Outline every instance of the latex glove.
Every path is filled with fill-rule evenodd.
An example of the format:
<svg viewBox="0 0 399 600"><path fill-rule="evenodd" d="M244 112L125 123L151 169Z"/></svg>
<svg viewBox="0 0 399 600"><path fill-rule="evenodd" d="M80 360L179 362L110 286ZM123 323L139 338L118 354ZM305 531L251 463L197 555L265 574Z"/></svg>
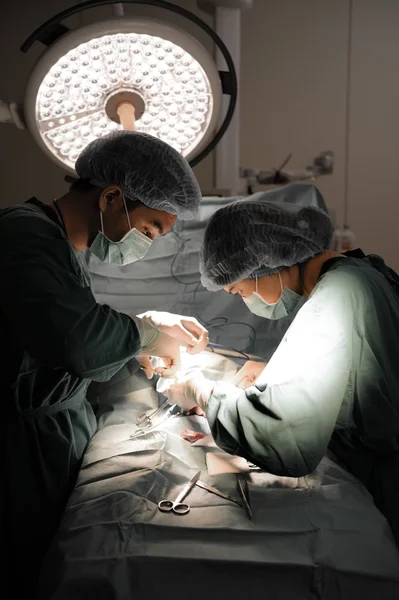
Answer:
<svg viewBox="0 0 399 600"><path fill-rule="evenodd" d="M173 377L177 373L181 366L180 345L176 340L162 332L160 332L160 336L156 342L151 347L147 346L141 350L141 355L152 356L156 356L161 358L165 366L166 367L157 367L153 370L162 376L162 377L167 378ZM146 363L147 370L150 368L148 362Z"/></svg>
<svg viewBox="0 0 399 600"><path fill-rule="evenodd" d="M141 355L135 357L143 369L145 376L150 380L152 379L155 371L150 358L149 356Z"/></svg>
<svg viewBox="0 0 399 600"><path fill-rule="evenodd" d="M188 412L189 415L193 415L197 416L206 417L206 413L198 406L195 406L194 408L189 411Z"/></svg>
<svg viewBox="0 0 399 600"><path fill-rule="evenodd" d="M180 346L175 339L162 332L152 324L136 316L131 316L138 328L140 336L142 348L140 352L141 361L143 356L155 356L160 357L163 361L166 367L157 367L154 371L162 376L166 378L173 377L179 369L181 364L180 353ZM147 372L151 368L149 362L145 360L144 365Z"/></svg>
<svg viewBox="0 0 399 600"><path fill-rule="evenodd" d="M254 384L266 366L267 363L261 363L253 361L247 361L241 369L237 373L231 382L240 389L245 389L249 387Z"/></svg>
<svg viewBox="0 0 399 600"><path fill-rule="evenodd" d="M170 404L177 404L185 412L190 411L196 407L199 407L206 412L209 400L213 392L214 383L206 379L202 373L198 373L187 375L181 378L177 377L170 380L169 388L162 392L169 400Z"/></svg>
<svg viewBox="0 0 399 600"><path fill-rule="evenodd" d="M158 328L163 332L177 340L181 346L186 346L188 354L195 354L203 351L208 344L209 340L209 335L207 331L195 318L178 315L166 312L150 311L138 316L145 321L149 322Z"/></svg>

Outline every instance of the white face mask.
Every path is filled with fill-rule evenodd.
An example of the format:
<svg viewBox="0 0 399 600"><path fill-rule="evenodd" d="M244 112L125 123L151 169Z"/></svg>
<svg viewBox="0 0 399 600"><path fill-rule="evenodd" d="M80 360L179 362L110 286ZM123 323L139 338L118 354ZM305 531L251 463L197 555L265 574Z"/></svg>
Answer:
<svg viewBox="0 0 399 600"><path fill-rule="evenodd" d="M115 242L106 237L104 233L103 218L101 210L100 212L101 232L99 231L96 237L90 247L90 251L98 258L106 264L121 265L128 265L144 257L153 241L136 229L131 227L129 215L124 197L123 198L127 219L129 226L129 230L120 241Z"/></svg>
<svg viewBox="0 0 399 600"><path fill-rule="evenodd" d="M302 296L294 292L287 287L283 288L280 272L278 273L281 289L281 294L278 300L274 303L270 304L266 302L258 292L258 280L256 277L256 291L252 293L249 297L242 299L252 313L260 317L275 320L286 317L294 311Z"/></svg>

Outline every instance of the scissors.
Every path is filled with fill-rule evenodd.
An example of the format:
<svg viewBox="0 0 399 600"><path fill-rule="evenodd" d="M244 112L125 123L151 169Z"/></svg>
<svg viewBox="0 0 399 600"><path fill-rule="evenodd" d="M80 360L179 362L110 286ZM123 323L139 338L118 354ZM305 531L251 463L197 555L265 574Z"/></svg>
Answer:
<svg viewBox="0 0 399 600"><path fill-rule="evenodd" d="M176 514L182 515L187 514L190 510L190 506L186 503L182 502L193 488L201 475L201 471L199 471L192 478L179 494L174 501L170 500L161 500L158 505L159 510L163 512L168 512L172 511Z"/></svg>

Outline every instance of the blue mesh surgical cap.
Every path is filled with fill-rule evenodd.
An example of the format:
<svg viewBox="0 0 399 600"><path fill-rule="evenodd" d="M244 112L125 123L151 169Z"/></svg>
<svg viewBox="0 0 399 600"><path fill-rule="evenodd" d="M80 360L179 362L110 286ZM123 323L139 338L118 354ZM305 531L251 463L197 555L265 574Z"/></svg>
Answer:
<svg viewBox="0 0 399 600"><path fill-rule="evenodd" d="M76 161L75 170L80 178L90 180L93 184L102 187L114 184L120 186L126 198L134 201L138 200L148 207L174 214L184 220L194 219L197 215L201 197L201 192L197 181L189 164L174 148L157 138L141 132L117 131L90 142L81 153Z"/></svg>
<svg viewBox="0 0 399 600"><path fill-rule="evenodd" d="M265 193L255 199L249 198L236 201L222 208L213 214L206 228L200 256L201 284L210 291L215 291L247 278L273 274L287 267L304 262L325 250L330 248L333 234L333 226L328 214L317 206L324 205L324 200L316 187L308 184L292 184Z"/></svg>

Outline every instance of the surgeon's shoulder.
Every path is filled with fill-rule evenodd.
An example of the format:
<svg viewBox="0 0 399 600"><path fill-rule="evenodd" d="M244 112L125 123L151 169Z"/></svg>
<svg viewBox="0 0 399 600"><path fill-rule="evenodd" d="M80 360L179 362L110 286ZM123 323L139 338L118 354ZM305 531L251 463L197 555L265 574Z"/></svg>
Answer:
<svg viewBox="0 0 399 600"><path fill-rule="evenodd" d="M18 243L30 242L36 239L42 241L59 240L66 239L62 229L54 222L50 219L35 205L24 204L22 205L17 205L0 210L0 243L2 246L7 245L14 245Z"/></svg>
<svg viewBox="0 0 399 600"><path fill-rule="evenodd" d="M375 285L375 279L382 275L375 270L362 259L352 258L347 257L334 263L320 279L314 290L317 297L323 295L335 302L351 303L355 307L360 308L362 303L367 302Z"/></svg>

